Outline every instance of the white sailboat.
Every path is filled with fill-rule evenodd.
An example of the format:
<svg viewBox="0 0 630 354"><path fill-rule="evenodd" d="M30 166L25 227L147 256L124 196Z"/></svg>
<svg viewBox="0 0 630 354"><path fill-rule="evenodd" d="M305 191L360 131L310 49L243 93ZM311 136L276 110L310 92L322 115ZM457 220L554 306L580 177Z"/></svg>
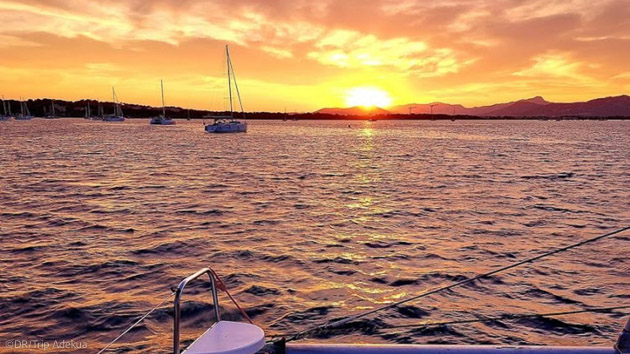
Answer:
<svg viewBox="0 0 630 354"><path fill-rule="evenodd" d="M10 111L10 107L9 103L5 101L4 96L2 96L3 115L0 115L0 121L7 121L11 119L12 117ZM7 106L9 107L8 112L7 110Z"/></svg>
<svg viewBox="0 0 630 354"><path fill-rule="evenodd" d="M175 123L174 119L168 118L166 117L165 108L164 98L163 81L161 80L161 86L162 108L162 115L160 116L151 118L150 123L150 124L155 125L174 125Z"/></svg>
<svg viewBox="0 0 630 354"><path fill-rule="evenodd" d="M243 107L231 60L228 47L226 44L226 52L227 68L230 114L229 116L210 116L208 117L214 119L214 122L205 126L205 131L212 133L228 133L247 132L247 125L245 118ZM232 86L232 79L233 79L243 120L236 120L234 117L233 103Z"/></svg>
<svg viewBox="0 0 630 354"><path fill-rule="evenodd" d="M112 87L112 93L114 105L114 113L111 115L104 116L103 120L109 122L121 122L125 120L123 113L117 98L116 92L114 87Z"/></svg>
<svg viewBox="0 0 630 354"><path fill-rule="evenodd" d="M22 101L22 99L20 96L20 106L21 112L17 117L16 115L15 120L30 120L34 117L31 114L25 101Z"/></svg>

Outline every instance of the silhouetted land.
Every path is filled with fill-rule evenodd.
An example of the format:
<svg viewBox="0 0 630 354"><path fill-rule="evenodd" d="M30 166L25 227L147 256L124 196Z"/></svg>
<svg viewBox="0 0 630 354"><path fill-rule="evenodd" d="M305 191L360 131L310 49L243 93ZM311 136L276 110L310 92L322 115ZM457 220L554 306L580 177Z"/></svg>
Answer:
<svg viewBox="0 0 630 354"><path fill-rule="evenodd" d="M630 116L608 116L604 117L582 116L566 116L549 118L541 116L523 117L501 116L448 115L444 114L383 114L367 116L342 115L319 113L295 113L287 114L279 112L246 112L246 119L273 120L397 120L496 120L515 119L538 120L604 120L609 119L630 120ZM55 99L55 112L57 117L83 117L86 113L86 108L89 102L93 116L97 111L98 104L102 105L105 114L113 114L114 106L113 102L98 102L94 100L64 101ZM222 112L181 108L177 107L166 107L167 116L180 119L202 119L206 116L213 115L224 115L228 112ZM160 115L162 111L162 107L155 107L133 104L121 104L125 117L132 118L147 118ZM32 115L42 117L51 114L51 99L36 99L26 101ZM19 101L13 100L5 101L11 106L11 110L14 115L20 112ZM235 113L235 117L240 117L240 113Z"/></svg>

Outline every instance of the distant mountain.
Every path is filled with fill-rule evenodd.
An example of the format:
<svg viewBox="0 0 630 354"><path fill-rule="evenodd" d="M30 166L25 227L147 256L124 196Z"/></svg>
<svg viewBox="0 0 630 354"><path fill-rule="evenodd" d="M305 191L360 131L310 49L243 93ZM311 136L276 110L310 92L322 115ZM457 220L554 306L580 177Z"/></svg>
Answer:
<svg viewBox="0 0 630 354"><path fill-rule="evenodd" d="M626 95L610 97L596 99L585 102L569 103L551 103L541 107L537 107L519 116L538 116L555 117L568 116L591 117L613 117L630 116L630 96Z"/></svg>
<svg viewBox="0 0 630 354"><path fill-rule="evenodd" d="M543 98L544 97L538 96L528 99L526 99L516 102L522 102L533 103L539 105L545 105L551 103L547 101Z"/></svg>
<svg viewBox="0 0 630 354"><path fill-rule="evenodd" d="M322 114L342 115L351 116L360 116L377 115L381 115L390 113L389 111L378 107L373 107L367 108L355 106L356 107L342 108L324 108L319 110L313 113Z"/></svg>
<svg viewBox="0 0 630 354"><path fill-rule="evenodd" d="M512 102L496 104L488 106L484 106L468 108L458 104L451 104L439 102L435 102L427 104L410 104L393 107L389 111L401 114L409 114L411 107L411 113L420 114L431 114L431 106L433 106L433 114L460 115L487 116L495 116L494 112L505 113L501 112L514 105L515 112L527 111L540 105L545 105L549 103L540 96L531 98ZM508 109L507 114L499 114L499 116L504 115L511 115Z"/></svg>
<svg viewBox="0 0 630 354"><path fill-rule="evenodd" d="M537 97L517 101L500 105L490 106L485 108L494 108L490 110L481 115L494 116L511 116L516 117L520 116L527 115L527 112L546 106L550 103L539 96L535 96Z"/></svg>
<svg viewBox="0 0 630 354"><path fill-rule="evenodd" d="M389 109L390 112L398 114L429 114L433 111L433 114L446 114L450 115L455 114L466 114L462 112L468 110L461 105L457 104L450 104L438 102L434 102L427 104L408 104L400 106L396 106ZM431 106L433 106L433 110L431 110Z"/></svg>
<svg viewBox="0 0 630 354"><path fill-rule="evenodd" d="M546 105L550 103L540 96L537 96L532 98L519 100L520 101L511 102L479 107L471 108L469 113L473 115L484 116L517 116L531 109Z"/></svg>
<svg viewBox="0 0 630 354"><path fill-rule="evenodd" d="M486 106L468 108L458 104L451 104L439 102L424 104L415 103L391 107L388 111L378 108L371 112L367 112L360 107L344 108L326 108L315 112L320 113L363 116L370 114L426 114L455 115L464 115L486 117L559 117L566 116L589 117L630 117L630 95L601 98L585 102L565 103L552 103L539 96L512 102L502 103Z"/></svg>

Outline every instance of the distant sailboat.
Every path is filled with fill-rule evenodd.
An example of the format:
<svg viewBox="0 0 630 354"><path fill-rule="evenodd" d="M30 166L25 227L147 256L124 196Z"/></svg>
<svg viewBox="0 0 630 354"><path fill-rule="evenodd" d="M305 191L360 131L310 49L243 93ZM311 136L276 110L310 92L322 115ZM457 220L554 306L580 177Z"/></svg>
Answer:
<svg viewBox="0 0 630 354"><path fill-rule="evenodd" d="M90 103L88 100L86 103L85 110L85 114L84 119L88 120L92 119Z"/></svg>
<svg viewBox="0 0 630 354"><path fill-rule="evenodd" d="M125 120L123 113L117 98L116 92L114 87L112 87L112 93L114 105L114 112L112 115L108 115L103 118L104 121L111 122L121 122Z"/></svg>
<svg viewBox="0 0 630 354"><path fill-rule="evenodd" d="M46 117L43 118L52 119L57 118L55 111L55 105L54 100L51 100L51 113L44 116Z"/></svg>
<svg viewBox="0 0 630 354"><path fill-rule="evenodd" d="M95 116L91 116L91 119L94 120L104 120L104 113L102 103L101 105L100 101L97 101L98 104L97 109L97 115Z"/></svg>
<svg viewBox="0 0 630 354"><path fill-rule="evenodd" d="M12 117L10 111L10 107L9 103L5 101L4 96L2 96L3 115L0 115L0 121L7 121L11 119ZM7 112L7 106L9 106L9 110Z"/></svg>
<svg viewBox="0 0 630 354"><path fill-rule="evenodd" d="M229 116L209 116L215 121L211 124L205 125L205 131L212 133L228 133L247 132L247 124L245 120L245 117L241 99L229 52L228 46L226 45L227 74L228 78L228 86L229 96L230 112ZM232 79L234 80L234 84L238 98L239 104L243 118L243 121L234 119L234 117L232 87Z"/></svg>
<svg viewBox="0 0 630 354"><path fill-rule="evenodd" d="M22 101L22 99L20 96L20 106L21 112L17 117L16 115L15 120L30 120L34 117L31 114L25 101Z"/></svg>
<svg viewBox="0 0 630 354"><path fill-rule="evenodd" d="M161 86L162 108L162 115L157 117L153 117L150 122L150 124L155 125L174 125L175 123L174 119L168 118L166 117L165 108L164 97L163 82L161 79Z"/></svg>

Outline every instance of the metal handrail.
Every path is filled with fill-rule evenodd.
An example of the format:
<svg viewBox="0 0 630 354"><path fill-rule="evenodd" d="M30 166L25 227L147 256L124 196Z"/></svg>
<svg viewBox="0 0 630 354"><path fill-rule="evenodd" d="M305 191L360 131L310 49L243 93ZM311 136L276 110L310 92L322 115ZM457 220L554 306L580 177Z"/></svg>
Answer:
<svg viewBox="0 0 630 354"><path fill-rule="evenodd" d="M181 296L185 287L189 282L198 278L204 274L208 275L210 279L212 290L211 288L213 298L215 315L218 323L220 321L220 317L218 299L217 289L215 285L215 280L213 274L209 268L204 268L200 270L181 281L175 293L174 306L174 320L173 343L173 350L175 354L180 354L180 343L179 339L180 335L180 304Z"/></svg>

